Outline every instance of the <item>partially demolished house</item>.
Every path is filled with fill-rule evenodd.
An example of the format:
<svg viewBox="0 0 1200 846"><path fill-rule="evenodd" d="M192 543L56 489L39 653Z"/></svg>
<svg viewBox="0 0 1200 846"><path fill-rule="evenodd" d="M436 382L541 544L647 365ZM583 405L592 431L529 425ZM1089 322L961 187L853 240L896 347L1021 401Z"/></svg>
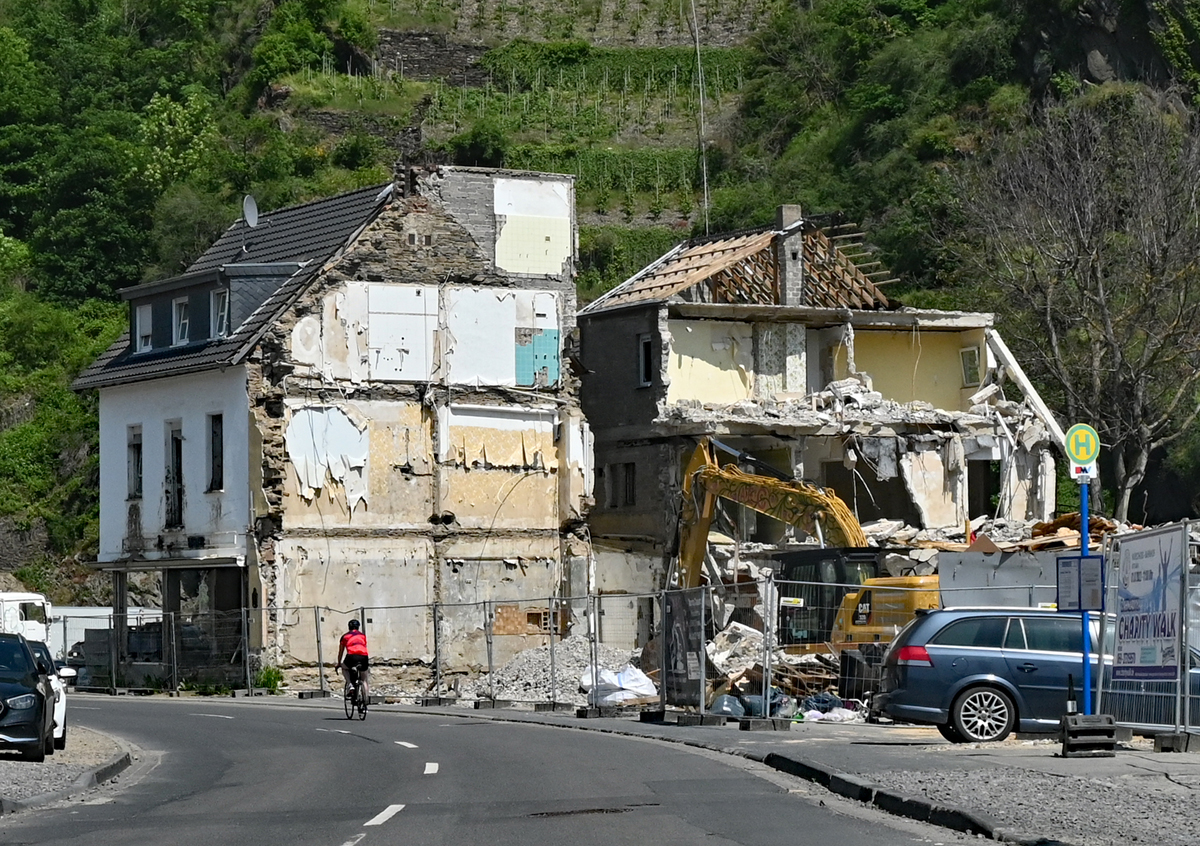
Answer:
<svg viewBox="0 0 1200 846"><path fill-rule="evenodd" d="M961 535L968 520L984 516L1017 520L1048 519L1054 507L1054 445L1063 434L995 330L991 314L906 309L890 301L879 285L878 262L862 266L861 234L848 227L833 229L803 219L797 206L783 206L773 228L688 241L581 310L582 405L595 436L596 502L589 519L600 578L624 589L648 590L662 586L674 554L680 515L683 470L699 438L709 437L749 454L790 478L807 479L834 490L882 545L890 532L946 528ZM808 539L799 530L744 507L726 508L725 531L764 549ZM750 473L764 473L762 466L744 466Z"/></svg>
<svg viewBox="0 0 1200 846"><path fill-rule="evenodd" d="M569 176L445 167L402 174L396 181L259 216L248 202L245 215L181 276L128 289L130 330L78 378L75 388L99 390L101 526L98 566L113 572L119 589L129 571L162 572L167 611L249 612L252 643L273 666L317 662L319 630L330 662L347 618L361 614L379 657L429 659L437 637L431 603L440 603L442 645L470 663L484 663L482 607L457 604L495 601L497 650L539 643L553 625L544 605L588 560L586 544L572 533L591 489L590 439L561 350L574 325L574 184ZM524 597L537 604L533 615L521 608Z"/></svg>

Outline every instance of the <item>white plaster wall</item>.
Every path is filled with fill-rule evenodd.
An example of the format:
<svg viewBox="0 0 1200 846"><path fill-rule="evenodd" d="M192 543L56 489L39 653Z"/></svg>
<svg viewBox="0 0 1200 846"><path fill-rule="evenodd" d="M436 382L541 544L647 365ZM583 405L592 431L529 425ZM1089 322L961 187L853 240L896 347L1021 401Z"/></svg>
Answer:
<svg viewBox="0 0 1200 846"><path fill-rule="evenodd" d="M183 438L184 527L181 534L206 536L209 546L195 555L244 554L245 535L251 522L249 482L249 411L246 369L232 366L223 372L215 371L100 389L99 396L100 442L100 563L121 559L128 515L127 427L141 425L143 446L143 496L141 502L141 536L153 540L163 533L166 500L165 487L168 421L181 421ZM224 442L224 491L208 493L208 414L223 414ZM150 543L142 554L150 560L179 553L161 553Z"/></svg>
<svg viewBox="0 0 1200 846"><path fill-rule="evenodd" d="M573 253L572 221L573 183L561 181L504 178L495 178L493 211L497 215L496 266L508 272L546 275L559 275L564 273Z"/></svg>

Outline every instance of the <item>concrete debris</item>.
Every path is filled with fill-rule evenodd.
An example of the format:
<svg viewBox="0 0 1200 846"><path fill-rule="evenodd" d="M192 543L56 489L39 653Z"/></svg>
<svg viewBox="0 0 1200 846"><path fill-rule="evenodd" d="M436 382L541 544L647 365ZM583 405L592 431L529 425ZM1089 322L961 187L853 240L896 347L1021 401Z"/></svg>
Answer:
<svg viewBox="0 0 1200 846"><path fill-rule="evenodd" d="M519 702L548 702L552 700L551 672L551 646L540 646L522 651L504 666L494 671L490 686L487 672L459 685L460 697L468 701L489 696L489 690L494 689L494 698ZM573 635L553 644L555 671L555 701L580 705L587 704L586 694L580 690L580 679L591 667L590 641L583 635ZM616 672L635 661L639 652L597 644L597 658L600 669Z"/></svg>
<svg viewBox="0 0 1200 846"><path fill-rule="evenodd" d="M763 657L763 636L761 632L740 623L732 622L714 637L706 646L706 652L713 666L724 675L732 675L760 663Z"/></svg>

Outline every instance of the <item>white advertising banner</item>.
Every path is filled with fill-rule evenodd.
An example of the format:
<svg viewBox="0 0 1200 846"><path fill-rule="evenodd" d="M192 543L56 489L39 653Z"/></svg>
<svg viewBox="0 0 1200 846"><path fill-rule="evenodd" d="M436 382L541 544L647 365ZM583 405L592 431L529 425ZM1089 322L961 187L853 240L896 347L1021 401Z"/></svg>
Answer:
<svg viewBox="0 0 1200 846"><path fill-rule="evenodd" d="M1178 679L1181 590L1187 546L1186 526L1181 525L1121 536L1120 547L1116 646L1113 675L1114 679Z"/></svg>

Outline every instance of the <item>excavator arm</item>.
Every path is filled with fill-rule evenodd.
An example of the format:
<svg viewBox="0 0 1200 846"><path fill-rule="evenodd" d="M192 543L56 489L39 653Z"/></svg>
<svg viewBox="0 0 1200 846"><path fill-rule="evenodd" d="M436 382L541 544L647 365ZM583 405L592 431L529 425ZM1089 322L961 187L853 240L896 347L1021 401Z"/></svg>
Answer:
<svg viewBox="0 0 1200 846"><path fill-rule="evenodd" d="M682 584L689 587L698 585L717 497L727 499L823 538L827 545L845 547L866 547L867 540L858 521L845 503L831 490L797 480L783 480L747 473L732 465L720 466L715 458L712 441L704 438L697 447L684 472L679 561Z"/></svg>

